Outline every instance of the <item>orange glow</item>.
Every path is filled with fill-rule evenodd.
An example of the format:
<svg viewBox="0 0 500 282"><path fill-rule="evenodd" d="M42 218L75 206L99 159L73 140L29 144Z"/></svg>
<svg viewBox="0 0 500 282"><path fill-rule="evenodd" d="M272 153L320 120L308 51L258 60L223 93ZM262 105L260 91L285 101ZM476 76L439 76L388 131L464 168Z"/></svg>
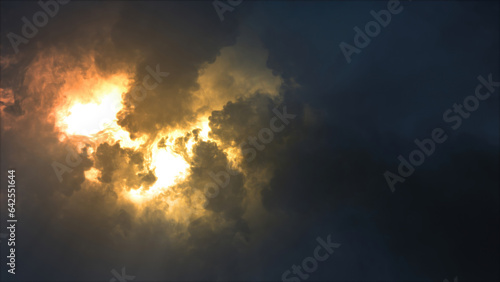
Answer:
<svg viewBox="0 0 500 282"><path fill-rule="evenodd" d="M189 170L190 166L185 157L190 158L193 156L193 146L197 143L192 136L185 145L187 155L183 156L173 151L174 143L177 138L182 137L187 133L197 128L201 130L197 138L203 140L210 140L208 136L210 130L208 116L198 119L198 122L181 130L176 130L168 132L169 137L165 142L165 146L157 147L157 143L166 136L161 135L157 137L149 149L149 155L146 156L150 169L154 170L157 178L156 182L148 189L141 188L134 190L133 189L128 192L128 198L137 203L142 203L145 199L150 199L166 191L170 187L185 180L189 175Z"/></svg>
<svg viewBox="0 0 500 282"><path fill-rule="evenodd" d="M141 154L143 161L140 166L129 161L126 153L121 153L119 162L112 177L115 191L122 199L133 203L139 207L154 205L159 209L165 209L169 217L181 221L186 221L197 213L203 212L205 209L185 209L190 206L202 207L207 201L201 190L192 195L183 195L182 190L191 173L190 166L196 144L203 141L219 142L210 137L209 117L212 111L200 111L196 120L183 126L160 129L154 134L141 133L132 140L129 132L118 124L118 113L128 110L125 105L125 95L135 83L134 78L135 68L125 68L110 74L105 75L98 71L91 56L80 65L75 67L68 66L64 57L39 58L37 68L33 68L33 89L39 91L38 87L49 81L61 85L54 97L53 109L49 117L55 124L61 142L71 142L75 148L85 148L89 158L95 165L98 161L96 155L98 146L105 143L112 145L119 143L120 148L126 148ZM88 185L99 184L101 172L95 166L83 172ZM233 167L237 167L239 150L229 148L222 148L228 155ZM144 184L137 188L137 179L152 172L156 178L154 183ZM193 103L195 108L203 107L205 101L201 99ZM48 72L45 68L60 70L55 73ZM37 77L37 73L49 74L46 77ZM197 137L192 134L194 129L199 129ZM59 65L67 66L62 69Z"/></svg>
<svg viewBox="0 0 500 282"><path fill-rule="evenodd" d="M100 78L94 78L96 84L87 89L88 94L75 99L69 99L69 105L65 105L59 110L58 125L60 129L69 135L81 135L90 137L100 132L110 128L116 128L117 114L123 107L122 96L128 89L129 81L125 74L117 75L107 80ZM85 91L77 87L76 91Z"/></svg>
<svg viewBox="0 0 500 282"><path fill-rule="evenodd" d="M156 190L157 189L161 189L169 187L175 184L179 180L185 179L189 165L183 157L173 152L172 151L170 146L163 148L158 148L156 145L152 153L152 167L155 171L155 175L157 176L157 181L150 189Z"/></svg>
<svg viewBox="0 0 500 282"><path fill-rule="evenodd" d="M66 128L66 133L74 135L91 135L103 130L111 125L115 120L116 115L119 110L119 108L115 106L117 101L119 101L120 92L115 91L103 97L102 96L100 103L76 104L69 110L70 115L63 119L63 123Z"/></svg>
<svg viewBox="0 0 500 282"><path fill-rule="evenodd" d="M98 182L99 170L93 167L89 170L85 171L85 178L90 181L94 182Z"/></svg>
<svg viewBox="0 0 500 282"><path fill-rule="evenodd" d="M62 134L60 140L70 140L81 146L86 143L81 140L88 140L95 145L87 150L93 159L96 147L105 142L112 144L119 142L121 148L130 148L143 152L146 166L142 172L153 171L157 179L155 183L147 189L142 186L138 189L131 189L124 184L121 188L129 200L135 203L140 204L157 196L169 190L169 188L185 180L188 176L190 167L187 159L192 157L192 150L197 141L193 136L186 142L184 153L174 151L176 139L184 136L196 128L200 129L198 139L209 140L208 136L210 131L208 116L204 116L194 123L186 127L159 133L153 140L149 140L149 136L143 135L131 141L129 133L118 125L117 115L124 107L123 95L128 92L131 83L127 75L123 73L106 78L100 76L93 72L84 79L79 79L63 88L65 93L65 99L59 103L59 107L56 112L56 125ZM92 182L98 182L99 171L95 168L85 171L85 178ZM157 145L163 138L164 146ZM176 201L166 199L171 205Z"/></svg>
<svg viewBox="0 0 500 282"><path fill-rule="evenodd" d="M126 95L132 87L144 81L137 68L141 65L133 58L99 69L94 52L82 52L78 57L53 49L40 52L26 71L27 91L34 94L22 101L24 107L43 113L47 122L54 126L61 144L71 143L69 147L74 148L81 154L86 151L86 157L93 166L84 170L85 184L89 189L112 189L121 201L131 202L139 208L152 207L166 212L168 218L186 222L206 211L203 207L209 202L202 187L190 187L190 183L204 183L191 180L191 164L195 160L194 152L197 145L204 141L214 142L227 156L231 168L241 170L240 165L242 160L241 151L237 144L226 144L210 134L209 118L213 111L220 110L229 102L256 92L268 93L273 98L278 96L281 79L266 68L266 59L248 59L246 46L223 49L215 61L200 68L197 82L200 87L188 89L190 99L178 101L174 99L168 102L161 99L162 103L173 103L180 102L179 107L186 107L193 112L181 118L182 122L177 123L161 120L148 120L146 109L158 101L128 101ZM153 127L145 126L146 131L133 134L119 124L119 117L127 117L128 113L138 114L138 119L132 116L130 125L142 129L136 122L149 122L157 127L154 133L148 130ZM2 89L3 102L8 105L14 102L12 90ZM164 96L170 93L160 93L153 89L146 99L153 99L160 94ZM112 146L119 144L119 149L101 150L103 143ZM235 63L241 59L249 60L243 64L251 67L241 67ZM106 172L107 162L112 162L112 174ZM100 179L100 175L112 180L103 184ZM268 57L265 51L259 52L262 58ZM173 76L160 83L171 83ZM172 91L177 91L179 86L173 83ZM226 84L226 78L230 78L234 83ZM166 123L176 127L159 126Z"/></svg>

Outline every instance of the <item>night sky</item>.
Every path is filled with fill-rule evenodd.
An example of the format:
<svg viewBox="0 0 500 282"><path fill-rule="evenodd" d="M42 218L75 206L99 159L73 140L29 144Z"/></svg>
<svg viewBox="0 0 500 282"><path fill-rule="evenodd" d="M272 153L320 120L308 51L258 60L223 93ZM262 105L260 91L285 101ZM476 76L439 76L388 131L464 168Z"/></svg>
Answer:
<svg viewBox="0 0 500 282"><path fill-rule="evenodd" d="M0 93L1 129L0 256L2 281L437 281L499 281L499 102L500 84L499 57L499 2L490 1L206 1L44 1L1 1L1 70ZM9 228L9 170L15 170L15 241ZM9 273L9 257L12 240L15 244L15 274Z"/></svg>

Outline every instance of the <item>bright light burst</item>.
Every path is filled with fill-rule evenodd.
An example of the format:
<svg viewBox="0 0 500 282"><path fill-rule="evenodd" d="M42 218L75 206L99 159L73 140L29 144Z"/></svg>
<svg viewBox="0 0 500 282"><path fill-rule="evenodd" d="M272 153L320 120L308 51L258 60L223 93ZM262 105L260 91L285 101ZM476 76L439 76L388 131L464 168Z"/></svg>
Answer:
<svg viewBox="0 0 500 282"><path fill-rule="evenodd" d="M92 78L96 85L87 82L76 87L78 89L70 89L70 92L79 94L74 97L70 94L66 102L58 111L58 117L56 124L61 132L68 138L74 140L85 138L94 142L96 147L100 144L105 142L112 144L119 142L122 148L131 148L135 150L139 150L144 154L146 166L142 172L153 171L156 177L156 182L148 188L141 186L138 190L123 186L123 191L128 199L138 204L159 195L187 178L189 173L189 164L186 158L192 157L193 147L196 143L193 136L185 144L185 154L182 155L174 151L174 145L176 138L182 137L196 128L200 129L198 138L202 140L209 140L208 136L210 131L208 116L199 119L196 123L184 128L158 134L152 142L146 134L131 141L129 133L118 125L117 114L124 108L123 95L129 90L129 81L125 75L117 75L107 80L99 77ZM91 182L98 182L99 171L94 167L85 172L86 179ZM158 147L158 143L163 139L163 144ZM91 147L91 159L94 151ZM82 96L81 93L90 93ZM92 88L89 90L80 88Z"/></svg>
<svg viewBox="0 0 500 282"><path fill-rule="evenodd" d="M152 159L153 168L157 177L157 181L151 189L159 189L169 187L175 184L177 181L185 178L189 165L182 156L179 155L174 152L172 152L171 147L167 147L163 148L157 148L153 151L152 155Z"/></svg>
<svg viewBox="0 0 500 282"><path fill-rule="evenodd" d="M113 127L117 120L116 115L123 107L122 96L127 90L129 82L125 75L117 75L108 80L104 80L99 78L95 79L96 85L86 91L77 88L71 92L79 92L88 93L88 95L81 95L79 99L69 99L69 105L60 109L58 126L67 134L72 135L92 136L108 128Z"/></svg>

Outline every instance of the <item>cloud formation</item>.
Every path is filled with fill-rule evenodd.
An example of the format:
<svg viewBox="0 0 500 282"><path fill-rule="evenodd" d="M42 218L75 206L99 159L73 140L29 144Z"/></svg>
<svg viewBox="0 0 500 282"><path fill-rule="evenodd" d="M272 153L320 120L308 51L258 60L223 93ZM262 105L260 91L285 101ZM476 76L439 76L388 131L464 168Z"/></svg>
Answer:
<svg viewBox="0 0 500 282"><path fill-rule="evenodd" d="M16 168L18 181L19 247L19 273L6 282L39 279L58 281L110 281L112 269L121 270L122 266L139 281L220 280L280 280L281 274L312 251L316 238L328 235L343 246L309 279L334 281L385 280L437 280L454 275L474 280L498 279L498 227L490 224L498 220L498 131L498 96L485 105L456 132L451 133L446 146L436 148L436 154L393 195L388 189L382 172L394 166L395 155L412 149L412 141L439 124L441 109L471 91L476 75L498 70L498 33L497 4L451 3L412 3L398 19L399 23L389 26L357 60L347 65L337 43L352 35L352 27L373 9L381 8L372 3L357 5L341 2L244 2L221 22L211 3L192 1L90 2L75 1L65 5L29 43L21 45L18 54L3 40L1 65L2 169ZM67 118L81 109L97 109L105 103L113 119L98 124L99 133L71 135ZM2 37L22 27L21 16L33 14L38 5L2 4ZM274 131L270 143L262 142L263 129L272 127L273 117L282 130ZM98 116L96 111L82 111L85 125ZM278 118L276 111L295 115L288 123ZM143 99L137 99L134 89L141 85L146 91ZM216 196L207 197L207 189L220 188ZM54 170L54 161L61 174L61 182ZM8 197L2 185L1 202ZM437 14L436 9L446 9L447 15Z"/></svg>

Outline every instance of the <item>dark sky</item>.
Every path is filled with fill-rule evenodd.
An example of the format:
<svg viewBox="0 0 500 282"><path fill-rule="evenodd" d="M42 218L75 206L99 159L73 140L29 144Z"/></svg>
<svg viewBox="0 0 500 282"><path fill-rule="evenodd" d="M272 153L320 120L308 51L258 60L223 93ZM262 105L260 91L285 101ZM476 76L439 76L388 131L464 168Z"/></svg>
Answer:
<svg viewBox="0 0 500 282"><path fill-rule="evenodd" d="M354 46L355 27L364 28L373 18L369 11L387 9L387 1L243 1L219 17L211 1L125 1L93 2L73 1L63 5L16 54L7 34L22 35L23 17L31 18L41 7L35 2L1 1L1 219L2 233L6 233L7 169L16 168L16 275L7 273L7 241L1 237L2 281L109 281L123 268L138 281L282 281L283 273L312 255L320 238L342 244L305 279L290 273L290 281L441 281L458 277L458 281L499 281L499 269L499 86L491 86L492 94L465 118L453 112L447 121L442 115L475 93L480 77L499 82L499 3L491 1L401 1L402 10L348 62L339 47L342 41ZM189 129L171 146L188 161L188 176L154 200L140 207L121 196L139 187L153 188L161 172L148 169L147 148L128 148L123 143L100 142L88 156L73 139L62 140L56 120L62 101L74 94L64 89L85 89L93 84L91 77L108 77L120 71L131 74L133 85L140 85L148 72L145 67L158 65L170 75L135 106L130 90L124 93L124 106L117 116L117 123L133 140L143 137L148 146L178 129ZM398 175L399 155L408 160L410 153L418 148L414 141L432 138L434 129L441 128L447 136L414 172L392 192L384 176L389 171ZM250 160L237 145L260 133L284 106L294 117ZM223 171L232 161L230 151L242 157L229 182L217 196L201 207L197 197L211 178L209 173ZM59 181L51 164L65 161L68 146L78 149L82 162ZM192 125L201 117L209 118L210 139L202 139ZM85 176L92 169L99 171L98 181L90 182ZM194 144L189 153L182 145L190 139Z"/></svg>

